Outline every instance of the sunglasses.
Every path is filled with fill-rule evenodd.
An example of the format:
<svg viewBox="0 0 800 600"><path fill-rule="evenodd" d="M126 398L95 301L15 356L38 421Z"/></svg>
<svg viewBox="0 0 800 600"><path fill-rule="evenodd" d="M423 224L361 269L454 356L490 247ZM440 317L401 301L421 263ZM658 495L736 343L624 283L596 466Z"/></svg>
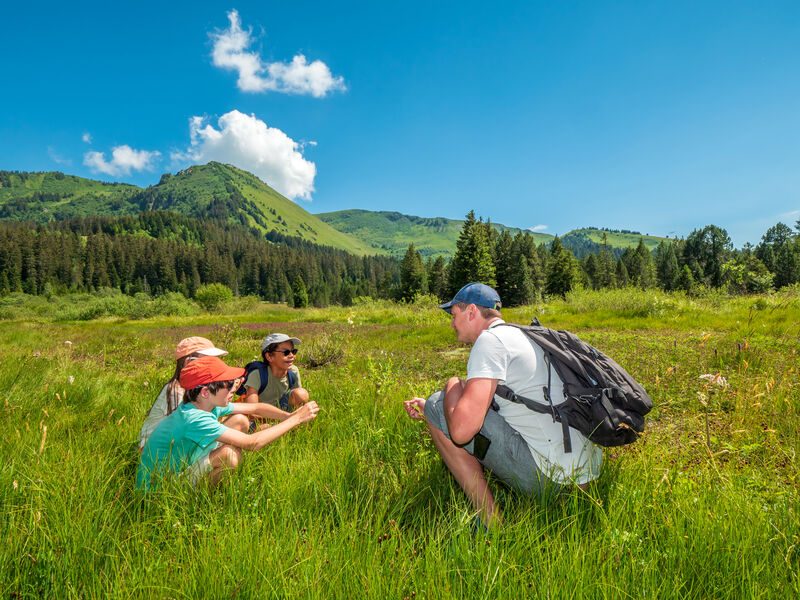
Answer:
<svg viewBox="0 0 800 600"><path fill-rule="evenodd" d="M291 348L293 349L277 350L272 351L272 353L282 354L284 357L288 357L290 355L296 355L299 349L295 348Z"/></svg>
<svg viewBox="0 0 800 600"><path fill-rule="evenodd" d="M234 389L238 389L244 378L236 378L238 379L216 382L215 381L215 386L218 390L220 389L229 390Z"/></svg>

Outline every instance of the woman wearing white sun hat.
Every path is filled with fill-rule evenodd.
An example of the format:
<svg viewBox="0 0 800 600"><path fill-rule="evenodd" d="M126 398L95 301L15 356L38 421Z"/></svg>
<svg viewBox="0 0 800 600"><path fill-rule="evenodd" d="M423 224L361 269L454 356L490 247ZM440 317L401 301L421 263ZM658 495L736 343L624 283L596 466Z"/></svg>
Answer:
<svg viewBox="0 0 800 600"><path fill-rule="evenodd" d="M184 390L179 383L179 375L186 363L201 356L209 356L220 357L229 354L225 350L218 348L208 339L197 336L193 336L184 339L179 342L175 350L176 367L173 376L164 386L148 412L139 434L139 451L141 452L147 440L158 424L181 404L184 394Z"/></svg>

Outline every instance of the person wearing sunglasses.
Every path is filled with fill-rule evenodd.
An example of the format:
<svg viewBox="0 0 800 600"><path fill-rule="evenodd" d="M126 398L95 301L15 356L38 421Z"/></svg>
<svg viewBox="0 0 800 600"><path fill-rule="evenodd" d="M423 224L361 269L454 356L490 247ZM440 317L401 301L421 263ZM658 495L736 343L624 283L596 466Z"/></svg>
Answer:
<svg viewBox="0 0 800 600"><path fill-rule="evenodd" d="M298 368L294 364L301 340L282 333L271 333L264 338L261 345L262 361L251 362L246 368L247 374L244 386L245 401L252 403L260 402L273 407L269 418L281 420L286 418L295 410L309 401L309 393L302 385Z"/></svg>
<svg viewBox="0 0 800 600"><path fill-rule="evenodd" d="M136 489L147 491L155 488L164 477L178 474L195 486L206 477L210 485L215 485L226 472L236 469L240 461L242 450L258 450L282 436L297 426L315 419L319 409L315 402L306 403L278 424L260 430L252 434L247 433L251 416L267 418L268 404L235 403L231 401L245 374L245 369L227 366L220 358L204 356L187 363L181 371L179 381L185 392L182 404L171 414L160 422L148 439L141 454L136 476ZM227 420L222 424L218 419L228 416Z"/></svg>

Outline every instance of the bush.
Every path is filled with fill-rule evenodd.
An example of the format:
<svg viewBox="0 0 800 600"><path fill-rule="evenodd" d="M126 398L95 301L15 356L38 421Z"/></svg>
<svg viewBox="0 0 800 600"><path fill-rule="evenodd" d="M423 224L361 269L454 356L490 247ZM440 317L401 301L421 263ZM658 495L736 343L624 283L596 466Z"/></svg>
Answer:
<svg viewBox="0 0 800 600"><path fill-rule="evenodd" d="M333 336L325 334L308 343L303 345L303 351L301 355L303 364L311 368L318 368L323 366L340 362L344 355L344 342L340 336Z"/></svg>
<svg viewBox="0 0 800 600"><path fill-rule="evenodd" d="M195 295L195 301L203 307L207 311L212 312L218 310L222 304L233 299L233 294L232 290L223 284L219 283L213 283L201 286L197 291Z"/></svg>

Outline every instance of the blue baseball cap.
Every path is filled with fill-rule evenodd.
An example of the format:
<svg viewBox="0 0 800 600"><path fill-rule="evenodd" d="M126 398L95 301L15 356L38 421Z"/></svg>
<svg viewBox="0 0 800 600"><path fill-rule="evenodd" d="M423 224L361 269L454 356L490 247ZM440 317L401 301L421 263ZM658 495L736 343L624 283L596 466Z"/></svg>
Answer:
<svg viewBox="0 0 800 600"><path fill-rule="evenodd" d="M457 292L451 301L440 305L441 308L450 314L453 305L458 303L471 304L478 306L494 309L498 309L502 306L499 294L491 287L481 283L474 282L466 285Z"/></svg>

